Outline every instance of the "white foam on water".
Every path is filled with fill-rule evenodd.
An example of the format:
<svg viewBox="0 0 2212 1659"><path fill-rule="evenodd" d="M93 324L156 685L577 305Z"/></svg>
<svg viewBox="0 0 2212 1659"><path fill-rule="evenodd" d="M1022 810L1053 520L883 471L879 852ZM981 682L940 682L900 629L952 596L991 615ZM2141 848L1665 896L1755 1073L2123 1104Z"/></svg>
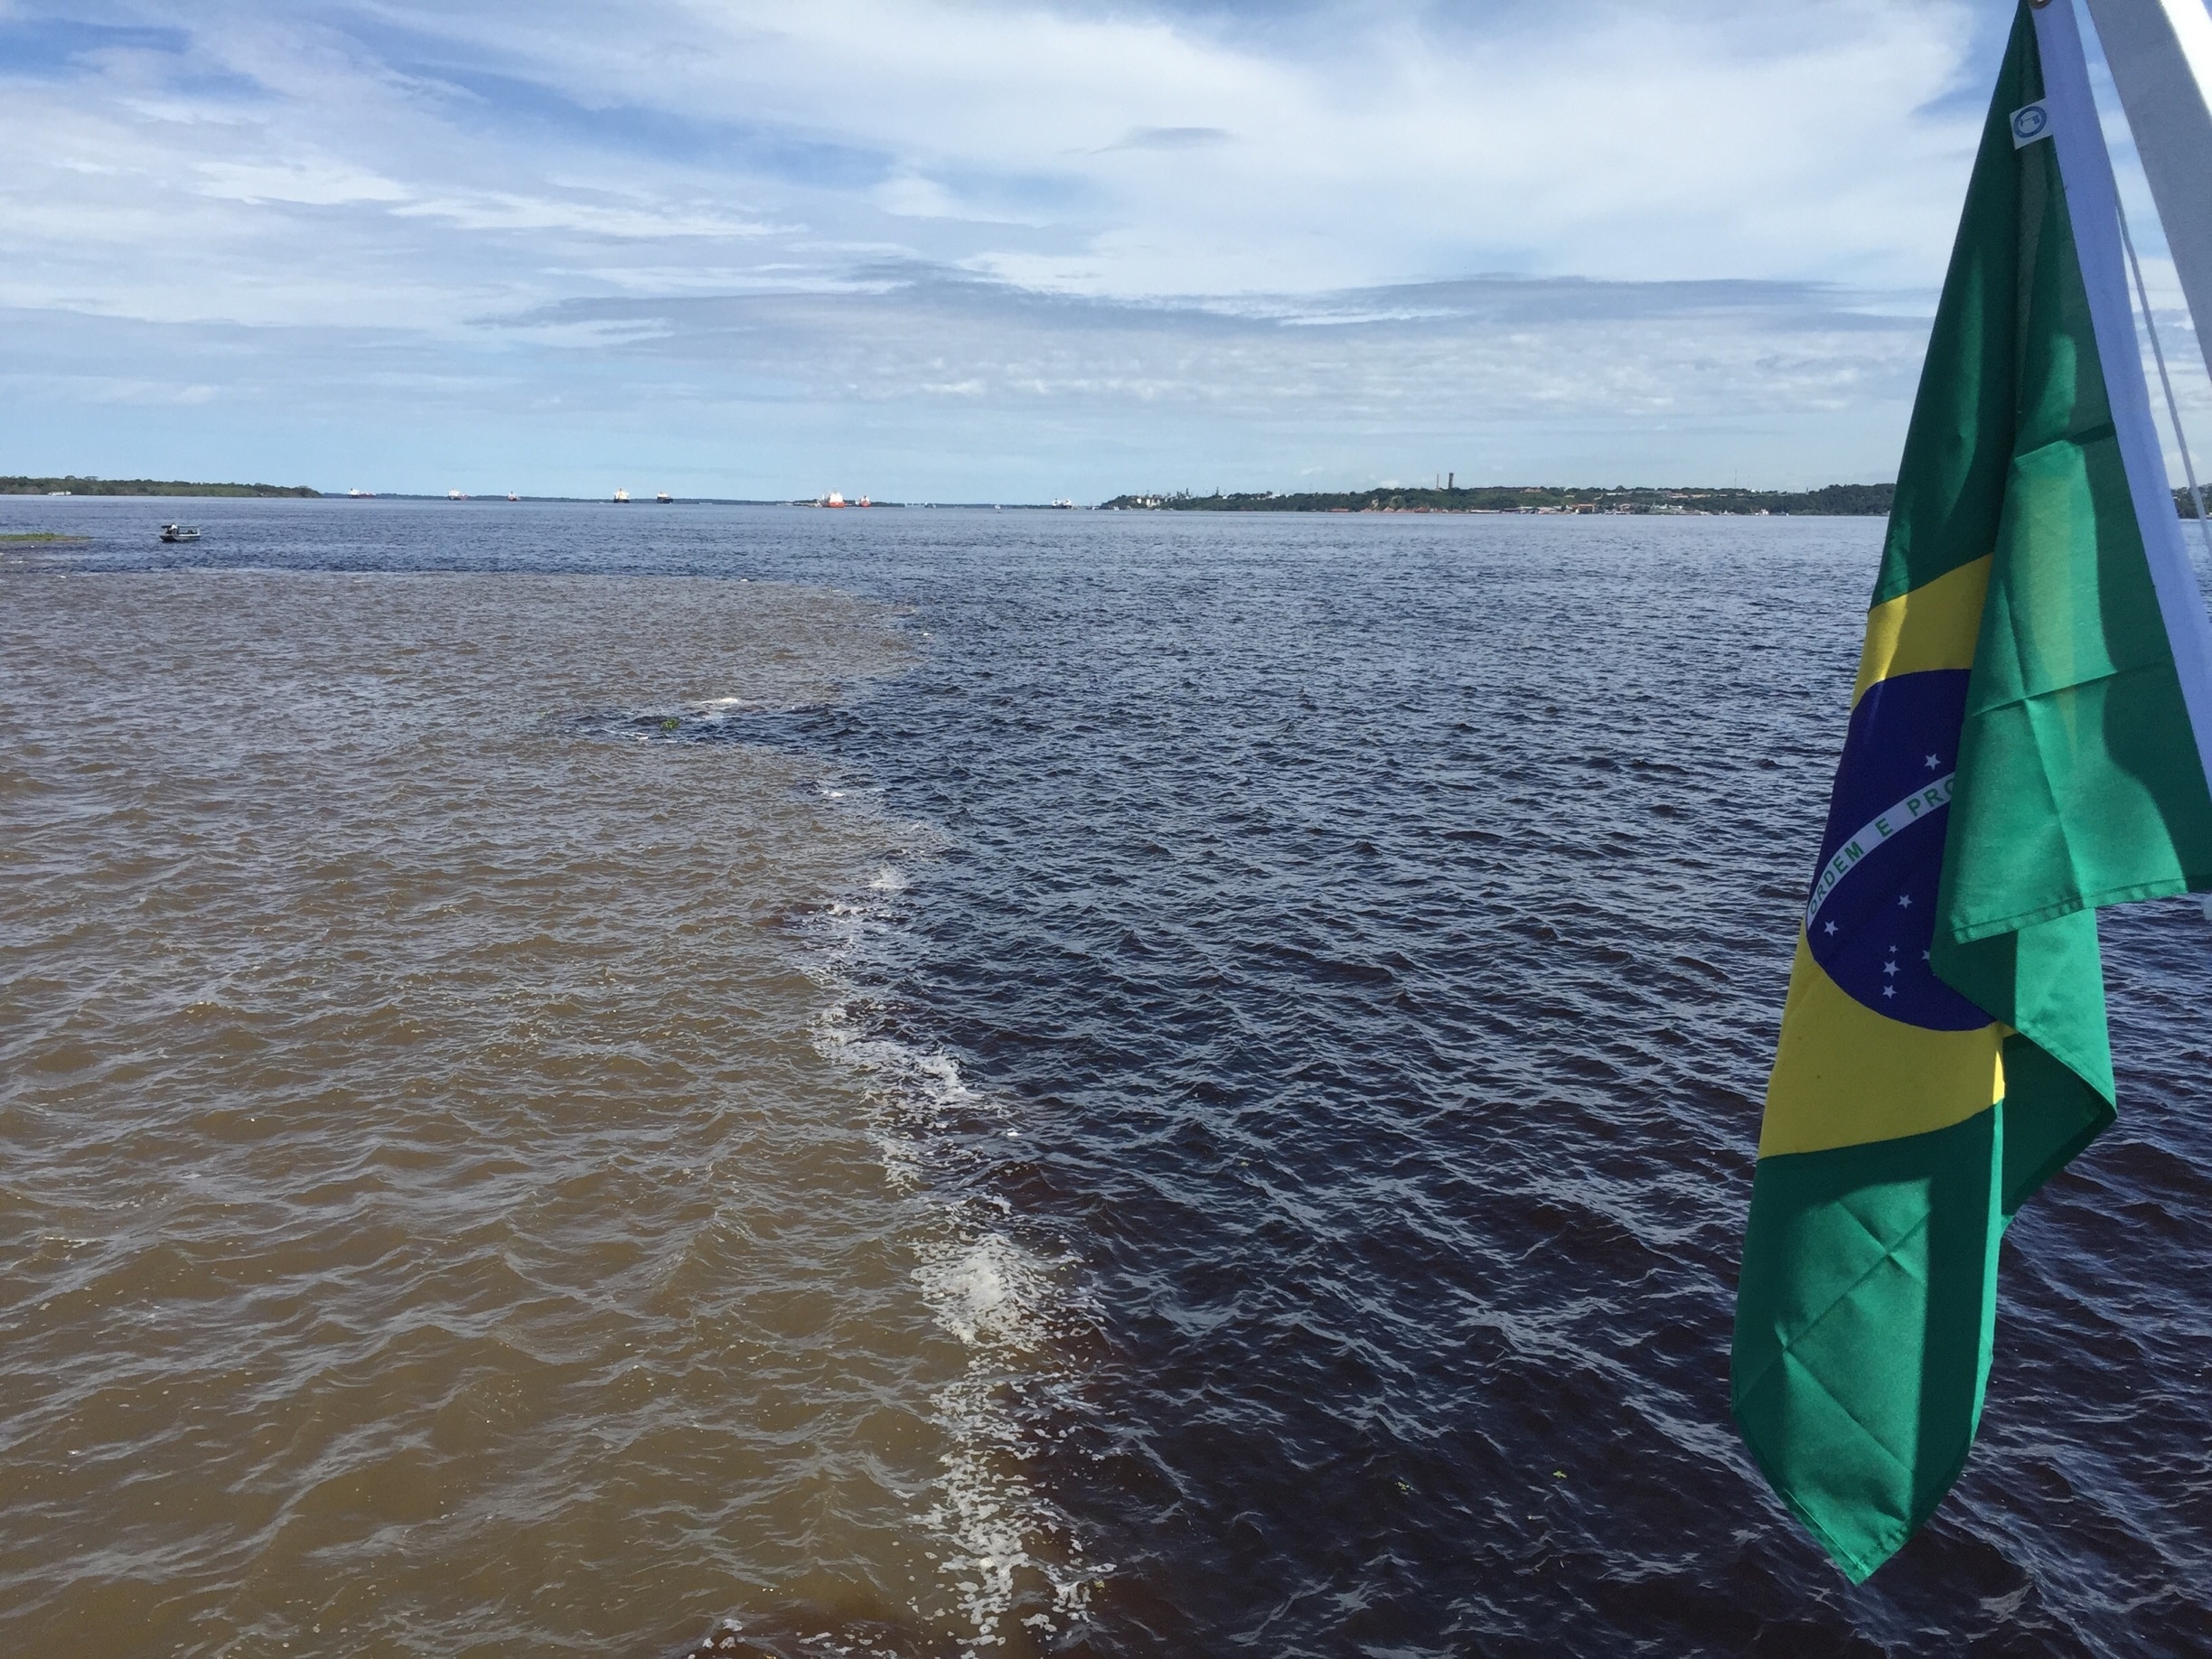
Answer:
<svg viewBox="0 0 2212 1659"><path fill-rule="evenodd" d="M1073 1311L1063 1265L1045 1260L1005 1225L1010 1207L1004 1199L958 1195L947 1178L959 1129L980 1118L1009 1135L1004 1101L969 1082L953 1056L883 1033L857 979L860 965L900 924L895 904L911 885L905 870L886 865L859 893L830 906L819 976L835 999L817 1020L817 1047L858 1074L874 1116L874 1139L894 1188L930 1200L927 1218L911 1240L915 1283L937 1323L966 1353L963 1373L933 1396L932 1410L946 1439L940 1473L915 1522L932 1537L932 1554L966 1626L962 1648L979 1654L1056 1634L1083 1621L1094 1587L1111 1569L1087 1563L1070 1522L1032 1483L1020 1399L1054 1385L1055 1334ZM1043 1592L1050 1610L1017 1613Z"/></svg>
<svg viewBox="0 0 2212 1659"><path fill-rule="evenodd" d="M1043 1265L1003 1235L985 1233L955 1253L948 1252L916 1268L914 1274L940 1323L969 1347L998 1343L1017 1349L1034 1345L1036 1308L1041 1301Z"/></svg>

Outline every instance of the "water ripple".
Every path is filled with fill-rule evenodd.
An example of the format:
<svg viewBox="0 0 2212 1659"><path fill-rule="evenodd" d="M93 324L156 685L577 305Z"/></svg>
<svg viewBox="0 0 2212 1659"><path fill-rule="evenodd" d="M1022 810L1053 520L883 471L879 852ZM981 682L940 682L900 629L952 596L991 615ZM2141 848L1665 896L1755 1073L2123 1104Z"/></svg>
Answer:
<svg viewBox="0 0 2212 1659"><path fill-rule="evenodd" d="M264 805L286 744L168 769L184 811L138 796L127 756L65 719L8 717L0 791L41 829L0 848L25 904L0 1049L9 1303L48 1323L0 1382L12 1480L7 1617L118 1654L150 1630L183 1651L206 1612L146 1585L248 1584L230 1652L263 1652L317 1615L405 1652L524 1640L630 1652L933 1654L998 1642L1074 1654L2160 1654L2212 1651L2212 1131L2203 1110L2212 936L2194 904L2147 904L2105 923L2122 1120L2025 1212L2005 1243L1997 1357L1977 1457L1932 1524L1867 1587L1849 1589L1770 1499L1727 1422L1726 1352L1758 1109L1880 529L1858 522L1209 520L1140 515L441 510L211 505L201 567L628 572L649 578L623 614L649 632L651 578L687 572L735 592L820 583L902 608L919 661L860 698L803 648L674 685L642 669L523 721L485 716L482 756L525 755L508 814L398 767L375 715L417 659L271 673L260 708L298 711L362 796L337 847ZM322 942L241 931L215 961L180 931L276 856L342 927ZM764 757L713 868L686 853L708 825L681 792L637 786L725 755ZM451 639L450 668L531 660L530 641L488 602ZM169 650L155 628L44 670L81 689ZM99 538L69 563L70 593L158 556ZM123 1446L220 1467L215 1484L134 1479ZM230 1242L276 1233L311 1253L316 1281ZM713 961L736 938L763 947L735 983ZM422 1045L442 1045L451 1083L420 1088ZM240 1333L220 1369L197 1358L212 1330ZM360 1064L301 1064L310 1037ZM143 1101L96 1136L89 1111ZM375 1110L372 1146L336 1131Z"/></svg>

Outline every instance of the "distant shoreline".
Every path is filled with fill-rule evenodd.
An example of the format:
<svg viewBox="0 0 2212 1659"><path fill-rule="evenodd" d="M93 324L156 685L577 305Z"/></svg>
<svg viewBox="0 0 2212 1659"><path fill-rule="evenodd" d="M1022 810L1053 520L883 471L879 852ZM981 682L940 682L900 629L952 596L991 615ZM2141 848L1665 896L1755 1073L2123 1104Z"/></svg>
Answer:
<svg viewBox="0 0 2212 1659"><path fill-rule="evenodd" d="M1542 486L1383 488L1336 492L1127 493L1101 502L1088 511L1340 513L1885 517L1890 511L1895 485L1837 484L1800 492L1705 487L1664 488ZM349 497L305 486L70 476L42 478L0 475L0 497L163 497L346 501ZM954 508L1012 511L1066 510L1070 501L883 502L869 502L870 509ZM789 507L820 508L820 500L698 497L623 504ZM351 499L467 502L473 498L389 492L361 494ZM525 496L516 501L586 504L605 501L601 496ZM2188 491L2172 491L2179 517L2197 516ZM474 501L508 505L505 495L488 494Z"/></svg>
<svg viewBox="0 0 2212 1659"><path fill-rule="evenodd" d="M306 486L280 486L259 483L217 483L136 479L118 480L69 476L47 478L0 475L0 495L174 496L248 498L320 498L323 492Z"/></svg>
<svg viewBox="0 0 2212 1659"><path fill-rule="evenodd" d="M1104 510L1134 511L1337 512L1342 513L1613 514L1880 517L1889 512L1894 483L1828 485L1813 491L1793 492L1703 487L1656 488L1542 486L1443 487L1424 489L1381 487L1354 492L1287 493L1260 492L1200 496L1185 493L1120 496L1101 504Z"/></svg>

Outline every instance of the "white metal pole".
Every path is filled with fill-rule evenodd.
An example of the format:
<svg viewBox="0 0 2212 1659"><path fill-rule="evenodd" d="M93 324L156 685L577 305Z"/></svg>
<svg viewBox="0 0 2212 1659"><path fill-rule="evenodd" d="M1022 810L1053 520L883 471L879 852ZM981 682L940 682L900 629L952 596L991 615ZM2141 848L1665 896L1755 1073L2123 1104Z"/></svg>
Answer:
<svg viewBox="0 0 2212 1659"><path fill-rule="evenodd" d="M2212 17L2204 0L2085 0L2119 94L2208 369L2212 373Z"/></svg>
<svg viewBox="0 0 2212 1659"><path fill-rule="evenodd" d="M2050 142L2055 142L2067 205L2123 468L2201 764L2212 780L2212 623L2187 555L2151 411L2126 286L2116 186L2095 107L2074 13L2065 0L2054 0L2033 10L2040 53Z"/></svg>

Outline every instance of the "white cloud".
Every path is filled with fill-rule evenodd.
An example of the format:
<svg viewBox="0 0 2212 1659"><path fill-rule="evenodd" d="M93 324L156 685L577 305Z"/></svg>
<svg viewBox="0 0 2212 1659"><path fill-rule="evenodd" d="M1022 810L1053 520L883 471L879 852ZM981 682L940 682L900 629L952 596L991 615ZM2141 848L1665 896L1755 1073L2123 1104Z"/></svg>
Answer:
<svg viewBox="0 0 2212 1659"><path fill-rule="evenodd" d="M651 107L708 122L740 116L882 154L895 176L928 180L972 209L986 189L1049 206L1073 242L1058 261L977 247L968 256L1028 279L1123 295L1223 288L1331 287L1501 265L1610 276L1836 276L1925 282L1945 248L1980 111L1940 101L1990 68L1969 61L1976 7L1888 3L1669 7L1573 3L1446 26L1393 7L1344 14L1330 32L1284 31L1296 51L1139 14L1074 15L1041 7L823 0L811 5L637 6L625 14L633 51L606 57L595 8L545 7L525 48L528 74L589 108ZM455 49L513 55L494 23L468 23ZM902 212L950 211L902 183L886 204ZM415 14L426 33L455 30L450 19Z"/></svg>
<svg viewBox="0 0 2212 1659"><path fill-rule="evenodd" d="M561 198L493 192L411 200L393 210L399 216L442 220L467 230L565 230L598 238L639 240L667 239L756 239L776 234L780 227L719 212L709 204L608 201L602 195L579 190Z"/></svg>
<svg viewBox="0 0 2212 1659"><path fill-rule="evenodd" d="M1973 7L1876 0L1652 8L1583 0L1457 20L1384 6L1263 36L1160 16L923 0L814 0L808 5L637 0L614 30L598 5L286 6L233 0L192 23L189 53L98 52L68 87L18 86L0 111L7 205L32 210L58 196L77 228L16 249L17 284L100 232L98 206L140 230L148 220L265 268L272 258L317 266L329 235L205 216L210 194L247 205L366 209L347 236L367 286L381 281L377 246L473 298L491 285L542 295L540 260L579 268L565 237L773 239L779 225L833 241L883 241L1025 284L1111 295L1328 290L1492 269L1620 277L1748 276L1928 285L1946 247L1977 112L1943 97L1975 76ZM57 176L61 167L103 169L114 184L98 204ZM394 230L388 214L443 221L452 236L434 248Z"/></svg>
<svg viewBox="0 0 2212 1659"><path fill-rule="evenodd" d="M961 217L960 205L951 192L938 182L910 173L886 180L871 192L872 199L886 212L902 217L953 218Z"/></svg>
<svg viewBox="0 0 2212 1659"><path fill-rule="evenodd" d="M222 388L210 419L246 419L248 381L320 398L321 369L292 375L276 359L305 340L348 375L477 408L467 431L616 397L621 376L573 380L587 363L650 363L651 401L619 417L635 427L773 402L831 428L864 408L879 442L943 443L928 408L968 410L993 455L1111 442L1131 409L1176 412L1160 442L1261 456L1228 427L1292 425L1326 457L1333 419L1390 443L1439 426L1513 418L1555 438L1577 424L1626 453L1695 459L1706 442L1622 435L1825 422L1802 477L1879 470L1894 446L1926 317L1950 239L2005 10L1996 0L1689 0L1660 9L1614 0L1198 10L987 0L633 0L632 5L218 0L190 11L121 5L182 43L89 49L72 64L11 70L0 26L0 220L10 227L0 296L17 320L67 312L161 325L129 336L133 361L82 364L86 401L97 380ZM75 338L95 355L126 335L98 329ZM42 398L76 382L64 364L44 370ZM173 373L145 368L175 339ZM1502 271L1534 286L1467 283Z"/></svg>
<svg viewBox="0 0 2212 1659"><path fill-rule="evenodd" d="M879 402L923 399L949 389L1021 406L1182 407L1258 420L1290 409L1331 411L1346 419L1392 421L1417 408L1426 420L1738 416L1898 406L1909 393L1926 330L1919 319L1885 315L1849 294L1779 284L1651 285L1500 278L1324 296L1267 296L1230 306L1033 295L935 273L914 272L869 294L768 293L743 297L570 302L527 323L536 339L586 323L629 325L623 354L726 373L736 385L773 380L815 397ZM567 340L596 350L599 337L576 332Z"/></svg>
<svg viewBox="0 0 2212 1659"><path fill-rule="evenodd" d="M305 158L284 164L196 163L197 194L249 203L286 202L321 206L359 202L405 202L410 192L398 183L327 158Z"/></svg>

